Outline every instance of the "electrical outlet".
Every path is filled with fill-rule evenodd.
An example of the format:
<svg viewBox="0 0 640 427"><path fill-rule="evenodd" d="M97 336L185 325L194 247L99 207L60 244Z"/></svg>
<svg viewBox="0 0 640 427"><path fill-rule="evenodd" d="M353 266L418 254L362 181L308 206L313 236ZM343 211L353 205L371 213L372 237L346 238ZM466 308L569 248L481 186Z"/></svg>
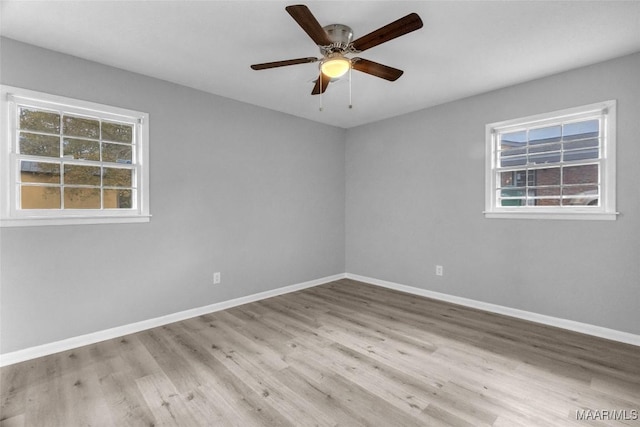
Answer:
<svg viewBox="0 0 640 427"><path fill-rule="evenodd" d="M220 284L221 282L221 274L220 272L216 272L214 273L213 274L213 284Z"/></svg>
<svg viewBox="0 0 640 427"><path fill-rule="evenodd" d="M436 265L436 270L435 274L438 276L443 276L443 266L441 265Z"/></svg>

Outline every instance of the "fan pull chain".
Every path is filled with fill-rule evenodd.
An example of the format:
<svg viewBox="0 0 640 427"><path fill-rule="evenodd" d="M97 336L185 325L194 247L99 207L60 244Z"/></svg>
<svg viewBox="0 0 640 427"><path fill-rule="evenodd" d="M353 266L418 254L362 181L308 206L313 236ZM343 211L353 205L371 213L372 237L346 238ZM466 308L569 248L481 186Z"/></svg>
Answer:
<svg viewBox="0 0 640 427"><path fill-rule="evenodd" d="M349 67L349 109L351 109L353 108L352 101L352 69L353 68Z"/></svg>
<svg viewBox="0 0 640 427"><path fill-rule="evenodd" d="M323 99L322 80L322 74L320 74L318 78L319 79L320 97L320 104L319 111L323 111Z"/></svg>

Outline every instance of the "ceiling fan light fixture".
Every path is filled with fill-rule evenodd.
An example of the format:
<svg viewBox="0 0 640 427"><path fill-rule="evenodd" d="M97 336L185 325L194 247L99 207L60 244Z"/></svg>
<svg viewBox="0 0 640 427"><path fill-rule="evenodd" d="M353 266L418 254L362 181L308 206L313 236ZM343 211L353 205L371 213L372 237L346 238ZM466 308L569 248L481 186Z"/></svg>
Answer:
<svg viewBox="0 0 640 427"><path fill-rule="evenodd" d="M351 65L351 61L340 54L334 54L326 59L322 62L320 68L322 73L326 76L333 79L338 78L344 75L350 69Z"/></svg>

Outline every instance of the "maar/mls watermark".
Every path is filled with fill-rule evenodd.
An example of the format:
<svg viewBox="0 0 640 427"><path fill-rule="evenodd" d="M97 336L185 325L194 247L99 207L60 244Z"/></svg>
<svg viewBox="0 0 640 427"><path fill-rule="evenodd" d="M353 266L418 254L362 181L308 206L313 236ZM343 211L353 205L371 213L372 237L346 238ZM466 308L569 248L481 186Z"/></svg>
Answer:
<svg viewBox="0 0 640 427"><path fill-rule="evenodd" d="M635 409L578 409L576 412L576 420L583 421L591 420L610 421L634 421L640 419L640 414L639 410Z"/></svg>

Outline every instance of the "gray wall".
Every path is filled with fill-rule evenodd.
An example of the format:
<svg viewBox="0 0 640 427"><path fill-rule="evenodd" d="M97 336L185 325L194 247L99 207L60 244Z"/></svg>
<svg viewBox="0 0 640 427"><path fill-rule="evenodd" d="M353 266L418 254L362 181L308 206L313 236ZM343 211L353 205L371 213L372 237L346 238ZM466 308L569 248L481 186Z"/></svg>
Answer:
<svg viewBox="0 0 640 427"><path fill-rule="evenodd" d="M348 272L383 280L633 333L640 334L640 80L640 54L636 54L349 130L346 147L346 263ZM485 124L609 99L618 99L617 142L617 190L619 218L614 221L508 220L484 219L484 168ZM444 265L444 277L435 277L435 264Z"/></svg>
<svg viewBox="0 0 640 427"><path fill-rule="evenodd" d="M0 229L1 331L3 353L38 345L344 272L344 157L344 130L244 104L198 91L9 40L2 39L1 83L150 113L150 204L153 217L148 224L95 225L6 228ZM222 285L212 286L212 272L222 272Z"/></svg>
<svg viewBox="0 0 640 427"><path fill-rule="evenodd" d="M520 309L640 334L640 166L640 78L640 54L634 55L345 131L5 39L3 39L0 81L5 84L150 112L151 222L147 224L63 226L0 229L0 332L5 353L339 273L347 272ZM488 220L484 218L484 127L486 123L605 100L618 99L618 210L623 214L615 221ZM222 271L223 284L211 285L212 272ZM444 277L434 276L435 264L444 265Z"/></svg>

